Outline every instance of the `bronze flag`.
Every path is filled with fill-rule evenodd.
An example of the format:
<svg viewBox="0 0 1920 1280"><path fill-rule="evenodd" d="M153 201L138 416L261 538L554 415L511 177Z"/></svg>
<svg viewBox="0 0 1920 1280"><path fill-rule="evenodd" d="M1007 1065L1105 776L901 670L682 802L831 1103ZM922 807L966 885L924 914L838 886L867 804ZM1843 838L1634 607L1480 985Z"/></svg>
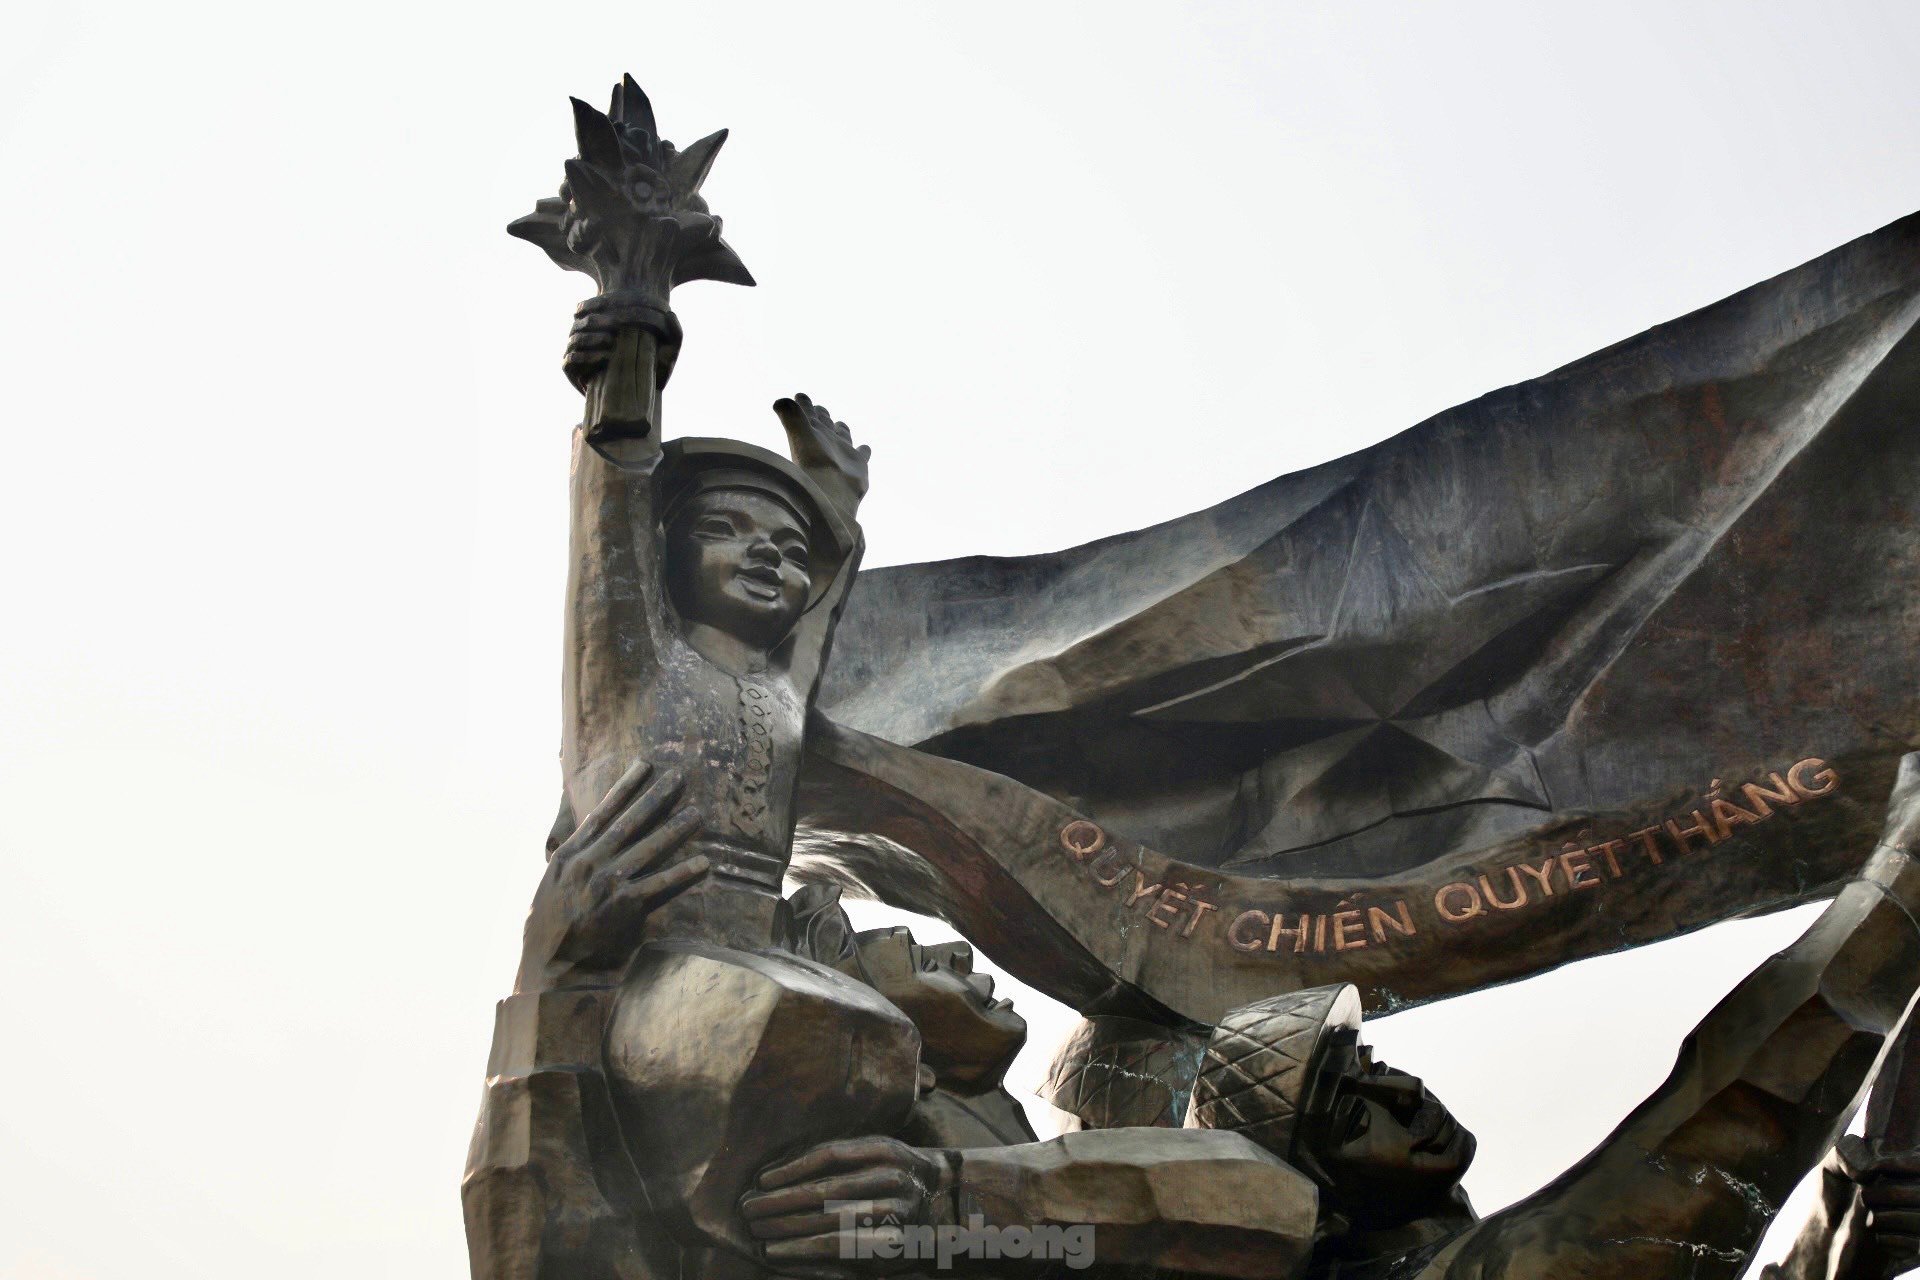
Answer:
<svg viewBox="0 0 1920 1280"><path fill-rule="evenodd" d="M1920 743L1920 214L1762 284L1540 378L1481 397L1357 454L1280 478L1183 519L1052 554L920 564L862 572L849 597L810 739L800 847L813 874L855 882L887 901L948 918L1022 979L1084 1010L1173 1012L1198 1020L1279 990L1351 979L1376 1009L1398 1008L1822 895L1870 853L1898 756Z"/></svg>

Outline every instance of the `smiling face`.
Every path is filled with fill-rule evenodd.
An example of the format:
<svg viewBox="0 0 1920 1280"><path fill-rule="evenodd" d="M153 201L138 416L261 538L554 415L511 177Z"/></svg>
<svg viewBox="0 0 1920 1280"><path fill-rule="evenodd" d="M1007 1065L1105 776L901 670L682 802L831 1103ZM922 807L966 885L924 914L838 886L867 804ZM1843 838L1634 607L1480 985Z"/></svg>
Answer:
<svg viewBox="0 0 1920 1280"><path fill-rule="evenodd" d="M667 532L668 582L674 605L688 623L710 626L758 649L769 650L779 644L805 609L811 585L807 535L800 519L782 503L765 494L745 489L721 488L700 493L689 499Z"/></svg>
<svg viewBox="0 0 1920 1280"><path fill-rule="evenodd" d="M972 971L973 951L963 942L920 946L905 927L865 932L857 940L861 968L878 991L910 1017L923 1038L923 1057L942 1085L964 1091L996 1086L1025 1041L1027 1025L1007 1000L994 1000L992 977Z"/></svg>
<svg viewBox="0 0 1920 1280"><path fill-rule="evenodd" d="M1473 1159L1476 1140L1424 1086L1420 1079L1374 1061L1367 1046L1351 1043L1332 1046L1321 1079L1312 1122L1301 1132L1301 1145L1329 1182L1331 1197L1348 1217L1362 1225L1384 1225L1413 1219L1456 1186Z"/></svg>

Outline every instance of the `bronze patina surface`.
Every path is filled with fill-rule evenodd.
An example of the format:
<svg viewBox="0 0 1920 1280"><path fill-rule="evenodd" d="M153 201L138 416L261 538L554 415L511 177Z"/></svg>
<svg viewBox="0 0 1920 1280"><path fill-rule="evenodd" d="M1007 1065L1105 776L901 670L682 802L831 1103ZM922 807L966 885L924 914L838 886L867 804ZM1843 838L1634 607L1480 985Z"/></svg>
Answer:
<svg viewBox="0 0 1920 1280"><path fill-rule="evenodd" d="M753 283L699 192L725 133L677 150L630 78L604 113L577 101L565 185L510 229L599 286L577 313L563 368L586 402L573 444L561 803L496 1035L462 1191L473 1275L482 1280L836 1280L906 1273L1173 1275L1241 1280L1738 1277L1797 1181L1826 1160L1822 1203L1778 1277L1883 1280L1920 1261L1920 1054L1904 1036L1920 982L1920 508L1920 220L1909 219L1690 317L1188 518L1052 555L858 572L868 451L805 395L777 401L791 458L728 439L662 436L662 392L683 341L670 290L693 279ZM1834 902L1794 946L1755 970L1687 1038L1672 1074L1599 1148L1533 1197L1481 1219L1459 1188L1477 1144L1415 1076L1372 1059L1362 1014L1444 997L1746 913L1825 896ZM845 885L946 919L1006 968L1086 1014L1046 1086L1071 1131L1041 1142L1004 1082L1027 1028L960 944L922 945L904 928L855 933L837 898ZM1838 1141L1872 1087L1865 1140Z"/></svg>
<svg viewBox="0 0 1920 1280"><path fill-rule="evenodd" d="M1447 411L1360 453L1276 479L1204 512L1052 554L900 566L863 573L852 590L819 707L836 729L809 738L801 847L886 900L947 918L1023 979L1085 1011L1115 982L1200 1020L1278 987L1354 981L1374 1010L1402 1007L1833 891L1871 845L1895 762L1920 733L1920 333L1920 216L1569 366ZM1060 835L1083 818L1106 833L1106 861L1070 863ZM876 831L919 855L907 863Z"/></svg>

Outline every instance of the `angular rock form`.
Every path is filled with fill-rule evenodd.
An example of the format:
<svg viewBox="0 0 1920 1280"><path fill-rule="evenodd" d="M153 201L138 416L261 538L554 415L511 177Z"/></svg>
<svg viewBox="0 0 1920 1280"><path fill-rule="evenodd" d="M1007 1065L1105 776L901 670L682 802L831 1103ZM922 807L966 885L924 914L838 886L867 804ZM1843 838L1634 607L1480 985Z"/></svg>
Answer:
<svg viewBox="0 0 1920 1280"><path fill-rule="evenodd" d="M616 1000L607 1032L605 1067L619 1109L620 1125L650 1197L667 1226L690 1246L729 1248L743 1260L758 1258L737 1203L761 1169L783 1152L844 1135L891 1132L905 1122L916 1096L920 1040L910 1021L872 989L823 966L779 952L752 953L686 941L650 944L638 957Z"/></svg>
<svg viewBox="0 0 1920 1280"><path fill-rule="evenodd" d="M655 1280L673 1274L677 1263L673 1242L655 1221L615 1119L613 1099L599 1068L601 1034L615 990L605 987L518 994L500 1002L482 1109L472 1139L461 1194L473 1280Z"/></svg>
<svg viewBox="0 0 1920 1280"><path fill-rule="evenodd" d="M963 1222L977 1215L987 1227L1077 1226L1091 1229L1093 1259L1115 1269L1142 1268L1235 1280L1265 1280L1296 1275L1310 1254L1317 1214L1317 1191L1306 1177L1235 1133L1148 1128L1068 1133L1051 1141L959 1153Z"/></svg>

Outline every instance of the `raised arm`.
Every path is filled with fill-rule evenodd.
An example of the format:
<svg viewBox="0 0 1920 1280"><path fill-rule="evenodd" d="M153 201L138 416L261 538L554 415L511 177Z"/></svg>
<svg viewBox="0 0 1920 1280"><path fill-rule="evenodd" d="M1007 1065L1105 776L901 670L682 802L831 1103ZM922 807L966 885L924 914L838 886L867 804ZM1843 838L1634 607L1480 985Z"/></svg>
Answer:
<svg viewBox="0 0 1920 1280"><path fill-rule="evenodd" d="M637 753L633 730L637 702L656 674L663 624L663 555L654 514L653 470L659 451L643 452L632 467L615 461L577 430L571 458L569 556L563 658L563 714L562 763L568 801L575 815L591 812Z"/></svg>
<svg viewBox="0 0 1920 1280"><path fill-rule="evenodd" d="M563 758L569 804L574 815L591 811L638 752L619 732L654 665L660 569L650 481L661 450L660 394L675 361L681 332L668 304L672 288L697 279L753 283L699 192L726 135L724 129L681 149L660 136L650 101L631 77L624 77L604 113L575 98L572 108L578 154L567 162L559 195L541 200L508 231L538 246L559 266L592 276L600 293L580 308L566 362L567 375L585 395L584 425L575 435L572 472L572 527L566 632Z"/></svg>
<svg viewBox="0 0 1920 1280"><path fill-rule="evenodd" d="M864 538L857 521L858 507L868 488L869 446L854 446L848 425L834 420L830 412L803 393L776 401L774 408L788 436L790 456L822 490L853 535L852 548L828 591L800 620L788 642L788 670L794 685L810 703L830 651L832 635L864 551Z"/></svg>
<svg viewBox="0 0 1920 1280"><path fill-rule="evenodd" d="M1718 1005L1685 1041L1673 1074L1595 1152L1540 1193L1476 1225L1419 1274L1458 1280L1582 1277L1586 1280L1705 1280L1740 1277L1781 1203L1843 1134L1920 987L1920 868L1912 855L1920 845L1920 754L1903 759L1882 842L1864 870L1793 946L1763 964Z"/></svg>

